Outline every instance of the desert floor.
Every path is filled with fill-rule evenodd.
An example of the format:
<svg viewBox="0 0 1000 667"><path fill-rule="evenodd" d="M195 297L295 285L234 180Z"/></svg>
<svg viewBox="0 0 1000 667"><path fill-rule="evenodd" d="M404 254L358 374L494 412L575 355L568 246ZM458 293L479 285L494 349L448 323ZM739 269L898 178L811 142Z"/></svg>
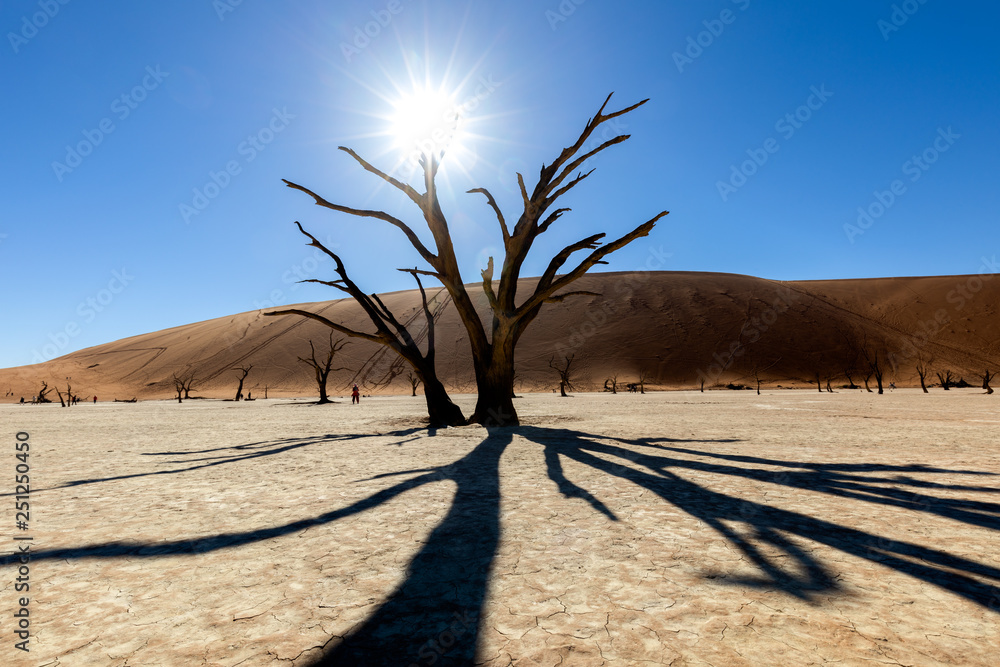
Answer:
<svg viewBox="0 0 1000 667"><path fill-rule="evenodd" d="M30 536L30 654L15 649L11 618L23 593L14 592L16 565L7 560L2 570L0 663L20 665L204 665L339 664L446 665L809 665L814 664L995 665L1000 638L1000 399L977 390L897 391L885 395L774 390L757 397L753 392L527 395L515 401L524 425L509 429L459 428L430 431L421 424L422 398L378 397L326 406L298 405L287 400L154 402L76 406L0 406L6 449L0 469L8 516L4 553L15 551L14 537ZM14 530L15 436L30 433L30 530ZM468 412L472 397L458 397Z"/></svg>

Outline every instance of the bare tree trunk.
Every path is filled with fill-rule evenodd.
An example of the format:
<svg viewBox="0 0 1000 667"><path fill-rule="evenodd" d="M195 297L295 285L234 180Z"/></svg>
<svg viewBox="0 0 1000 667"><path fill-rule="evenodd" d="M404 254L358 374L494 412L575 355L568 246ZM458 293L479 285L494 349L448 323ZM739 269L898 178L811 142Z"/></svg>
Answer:
<svg viewBox="0 0 1000 667"><path fill-rule="evenodd" d="M476 407L473 414L469 419L469 423L477 423L487 426L515 426L519 424L511 395L514 371L513 362L513 343L508 335L498 340L494 339L492 359L489 365L477 364L476 374L478 397ZM506 354L503 348L508 345L511 353Z"/></svg>
<svg viewBox="0 0 1000 667"><path fill-rule="evenodd" d="M437 379L436 374L425 375L423 385L430 426L436 428L465 423L460 407L452 402L443 384Z"/></svg>
<svg viewBox="0 0 1000 667"><path fill-rule="evenodd" d="M926 386L925 380L927 373L926 367L922 364L918 364L916 368L920 381L920 383L923 393L929 393L929 392Z"/></svg>

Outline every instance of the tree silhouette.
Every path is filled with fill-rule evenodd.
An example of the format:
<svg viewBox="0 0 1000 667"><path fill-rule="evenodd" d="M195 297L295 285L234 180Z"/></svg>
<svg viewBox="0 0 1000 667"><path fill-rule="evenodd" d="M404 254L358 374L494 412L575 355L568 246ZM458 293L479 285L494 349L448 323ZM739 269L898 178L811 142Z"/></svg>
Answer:
<svg viewBox="0 0 1000 667"><path fill-rule="evenodd" d="M996 373L991 373L988 368L979 376L983 379L982 387L986 392L988 394L993 394L994 392L990 384L994 377L995 377Z"/></svg>
<svg viewBox="0 0 1000 667"><path fill-rule="evenodd" d="M237 391L234 400L239 401L244 397L242 392L245 380L253 366L249 365L245 367L241 366L232 369L240 372L241 374L239 378Z"/></svg>
<svg viewBox="0 0 1000 667"><path fill-rule="evenodd" d="M919 378L921 386L923 393L929 393L926 384L926 378L929 372L927 366L922 360L917 362L916 368Z"/></svg>
<svg viewBox="0 0 1000 667"><path fill-rule="evenodd" d="M345 339L334 341L332 332L329 337L329 347L325 355L317 359L315 348L310 338L309 343L311 353L309 358L298 357L299 361L309 366L313 369L319 392L319 399L318 404L325 404L332 403L328 396L327 389L327 384L329 376L332 371L346 370L346 368L333 368L332 364L336 353L346 345Z"/></svg>
<svg viewBox="0 0 1000 667"><path fill-rule="evenodd" d="M594 171L578 172L590 158L630 137L620 134L590 149L589 139L600 126L641 106L646 100L620 110L605 114L610 94L573 144L563 150L552 163L541 167L537 183L529 193L522 174L516 174L524 207L512 230L493 195L486 188L474 188L468 192L483 195L497 220L505 249L498 282L494 286L494 258L490 257L483 271L481 284L491 312L491 325L487 331L462 277L447 220L440 205L435 181L444 152L430 151L421 156L424 193L371 165L348 147L339 147L365 169L402 193L416 205L433 239L433 246L428 248L410 226L386 212L353 208L332 203L309 189L286 180L287 186L310 195L317 205L350 215L381 220L399 229L431 270L407 269L418 281L421 274L438 280L450 294L471 346L478 396L475 410L468 422L511 426L519 423L513 403L514 350L518 341L544 304L563 301L568 296L593 293L581 291L562 291L610 254L649 233L666 211L661 212L618 239L603 245L604 232L592 235L564 247L551 260L529 295L518 297L517 291L522 267L536 239L571 209L552 206ZM298 310L277 311L265 314L296 314L316 319L349 336L355 336L390 347L406 359L423 378L432 423L464 423L461 412L453 406L433 371L433 342L429 339L427 353L420 353L406 327L398 322L375 295L366 295L348 279L341 259L299 227L311 240L311 244L335 259L339 281L310 280L340 288L358 301L376 327L376 334L351 330L311 313ZM575 253L590 251L574 268L559 274L565 264Z"/></svg>
<svg viewBox="0 0 1000 667"><path fill-rule="evenodd" d="M549 362L549 367L557 371L560 377L560 396L567 397L566 389L573 390L571 379L571 366L576 353L564 357L565 365L561 368L556 365L554 356Z"/></svg>
<svg viewBox="0 0 1000 667"><path fill-rule="evenodd" d="M416 390L419 385L422 381L419 375L414 373L410 371L407 376L407 378L411 385L412 396L416 397Z"/></svg>
<svg viewBox="0 0 1000 667"><path fill-rule="evenodd" d="M194 384L199 381L194 377L193 371L179 375L175 372L172 377L177 397L178 402L182 404L182 399L190 399L190 393Z"/></svg>

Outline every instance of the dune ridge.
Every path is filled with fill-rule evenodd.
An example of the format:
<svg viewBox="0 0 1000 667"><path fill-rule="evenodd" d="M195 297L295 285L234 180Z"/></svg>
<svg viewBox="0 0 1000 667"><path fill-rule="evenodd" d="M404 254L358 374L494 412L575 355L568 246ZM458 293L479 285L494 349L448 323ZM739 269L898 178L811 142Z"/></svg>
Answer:
<svg viewBox="0 0 1000 667"><path fill-rule="evenodd" d="M526 391L551 391L559 382L548 362L572 356L576 390L599 390L610 376L622 384L644 377L647 388L712 388L730 383L790 387L825 385L861 384L876 353L887 385L920 386L916 366L921 362L931 370L927 383L938 382L934 372L947 370L979 387L982 372L1000 367L1000 282L994 274L811 281L776 281L736 274L689 272L616 272L587 275L573 287L603 295L575 297L546 307L518 344L516 389ZM0 388L8 402L31 398L45 380L51 387L71 375L74 393L82 397L157 399L174 397L172 374L193 373L198 380L192 395L232 399L237 387L236 366L253 364L243 392L261 396L315 396L313 372L296 358L309 355L309 340L322 350L330 333L322 324L299 317L263 317L263 311L251 311L136 336L92 347L40 364L0 370ZM388 350L353 338L334 363L351 369L331 375L329 393L343 396L352 382L358 382L366 392L409 393L408 368ZM445 304L436 326L439 374L452 392L469 392L475 389L468 344L454 309ZM313 310L350 327L370 330L359 307L348 299L295 305ZM383 294L384 301L401 320L422 323L416 290ZM485 315L487 302L478 284L468 289ZM535 279L522 280L524 294Z"/></svg>

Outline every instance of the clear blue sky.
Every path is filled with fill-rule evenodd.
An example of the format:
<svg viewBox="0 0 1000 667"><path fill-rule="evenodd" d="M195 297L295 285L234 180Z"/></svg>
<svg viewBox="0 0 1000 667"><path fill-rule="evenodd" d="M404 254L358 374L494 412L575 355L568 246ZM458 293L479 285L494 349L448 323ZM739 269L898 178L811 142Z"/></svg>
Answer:
<svg viewBox="0 0 1000 667"><path fill-rule="evenodd" d="M779 280L976 273L985 258L999 254L1000 96L1000 6L993 2L847 0L831 3L760 0L425 2L414 0L361 2L194 0L167 2L0 1L2 101L0 260L6 274L0 366L23 365L115 339L262 307L339 297L327 287L293 285L295 274L329 279L330 262L318 263L291 222L297 220L341 251L355 280L372 292L411 288L412 282L394 269L420 262L395 228L326 211L280 182L295 180L342 204L386 209L418 224L411 206L335 148L347 144L388 171L402 155L387 135L396 100L416 80L447 88L465 105L463 143L448 155L440 187L468 283L500 244L496 223L481 197L463 193L474 186L491 188L512 219L518 214L513 172L521 169L531 185L539 167L568 145L611 90L615 107L650 97L649 103L623 120L633 139L599 156L594 175L564 201L575 209L547 234L525 272L538 275L556 249L597 231L621 234L664 208L672 212L651 235L616 255L606 270L661 269L745 273ZM859 206L875 214L858 226Z"/></svg>

